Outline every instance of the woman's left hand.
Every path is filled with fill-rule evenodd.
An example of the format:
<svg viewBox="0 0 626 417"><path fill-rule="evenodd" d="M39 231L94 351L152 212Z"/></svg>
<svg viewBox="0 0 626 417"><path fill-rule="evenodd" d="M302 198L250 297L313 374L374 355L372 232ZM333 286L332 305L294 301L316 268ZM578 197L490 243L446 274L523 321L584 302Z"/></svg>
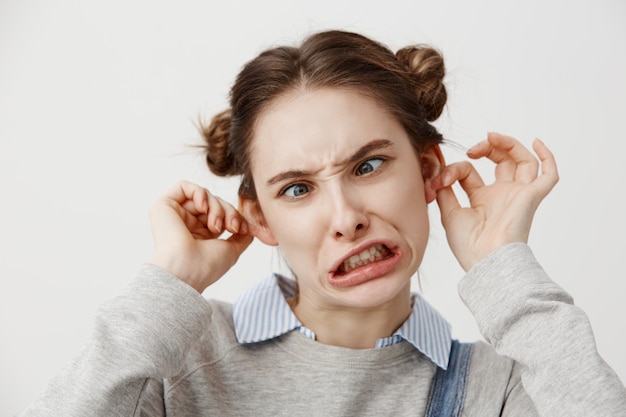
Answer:
<svg viewBox="0 0 626 417"><path fill-rule="evenodd" d="M558 174L555 160L552 154L540 140L536 139L533 144L533 148L539 160L526 148L514 138L490 132L486 141L479 143L470 149L467 154L471 159L487 158L496 163L494 184L486 185L474 167L470 162L458 162L445 167L433 184L437 190L437 201L440 208L442 222L445 229L450 247L463 268L467 271L480 260L496 249L508 243L519 242L527 242L534 213L542 200L548 194L558 181ZM451 187L457 180L469 198L470 207L461 207Z"/></svg>

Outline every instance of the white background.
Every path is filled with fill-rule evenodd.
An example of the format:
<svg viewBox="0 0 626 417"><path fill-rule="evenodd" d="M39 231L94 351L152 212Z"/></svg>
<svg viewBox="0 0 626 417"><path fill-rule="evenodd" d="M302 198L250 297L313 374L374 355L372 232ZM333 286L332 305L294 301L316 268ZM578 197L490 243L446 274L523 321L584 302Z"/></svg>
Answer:
<svg viewBox="0 0 626 417"><path fill-rule="evenodd" d="M591 318L601 355L626 381L626 321L624 261L626 257L625 147L626 91L626 3L619 0L573 1L416 1L250 1L56 1L0 0L0 352L0 415L12 415L23 409L88 339L96 309L103 301L119 293L152 248L147 212L152 200L181 178L197 181L234 202L236 181L214 178L205 169L194 124L198 117L207 118L226 107L228 88L241 65L267 47L280 43L294 43L313 30L336 28L360 31L396 49L410 43L427 42L440 49L446 57L450 98L445 113L437 124L445 136L469 147L492 130L514 135L529 145L534 137L541 137L557 156L562 181L539 209L529 243L549 274L570 292ZM431 244L419 276L423 293L452 323L455 336L466 341L479 337L475 324L455 292L462 272L448 251L434 205ZM278 253L255 243L231 272L204 295L229 300L280 264ZM445 149L450 161L458 157L456 151ZM489 177L489 164L478 164Z"/></svg>

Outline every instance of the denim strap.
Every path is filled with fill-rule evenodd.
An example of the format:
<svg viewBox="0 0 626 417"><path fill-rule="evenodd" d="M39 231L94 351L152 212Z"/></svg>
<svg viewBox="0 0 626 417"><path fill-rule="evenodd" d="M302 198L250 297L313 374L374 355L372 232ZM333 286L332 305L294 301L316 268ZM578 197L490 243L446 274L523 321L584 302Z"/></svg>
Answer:
<svg viewBox="0 0 626 417"><path fill-rule="evenodd" d="M447 371L437 367L436 375L433 378L428 404L426 410L426 417L460 417L462 412L465 398L465 387L473 348L473 344L462 343L453 339Z"/></svg>

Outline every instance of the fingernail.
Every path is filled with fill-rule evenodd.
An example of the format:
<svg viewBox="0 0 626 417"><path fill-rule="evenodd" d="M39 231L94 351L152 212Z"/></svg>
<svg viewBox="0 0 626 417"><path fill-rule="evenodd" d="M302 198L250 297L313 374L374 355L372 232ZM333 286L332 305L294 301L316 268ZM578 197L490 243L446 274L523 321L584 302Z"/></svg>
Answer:
<svg viewBox="0 0 626 417"><path fill-rule="evenodd" d="M240 223L239 219L235 218L231 220L231 227L234 233L239 233L240 227Z"/></svg>
<svg viewBox="0 0 626 417"><path fill-rule="evenodd" d="M215 227L218 232L222 232L222 228L223 222L222 224L222 219L217 219L215 223Z"/></svg>
<svg viewBox="0 0 626 417"><path fill-rule="evenodd" d="M476 148L478 147L478 144L476 144L474 145L467 150L467 155L469 155L476 152Z"/></svg>

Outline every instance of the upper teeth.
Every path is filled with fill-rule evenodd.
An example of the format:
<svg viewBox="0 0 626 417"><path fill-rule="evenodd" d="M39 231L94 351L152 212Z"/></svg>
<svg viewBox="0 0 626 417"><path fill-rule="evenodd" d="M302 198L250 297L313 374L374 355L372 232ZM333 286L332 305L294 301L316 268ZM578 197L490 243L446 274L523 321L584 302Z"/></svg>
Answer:
<svg viewBox="0 0 626 417"><path fill-rule="evenodd" d="M375 261L382 259L390 252L383 244L379 244L365 250L358 254L352 256L343 262L340 268L339 267L340 271L346 272L355 268L366 264Z"/></svg>

